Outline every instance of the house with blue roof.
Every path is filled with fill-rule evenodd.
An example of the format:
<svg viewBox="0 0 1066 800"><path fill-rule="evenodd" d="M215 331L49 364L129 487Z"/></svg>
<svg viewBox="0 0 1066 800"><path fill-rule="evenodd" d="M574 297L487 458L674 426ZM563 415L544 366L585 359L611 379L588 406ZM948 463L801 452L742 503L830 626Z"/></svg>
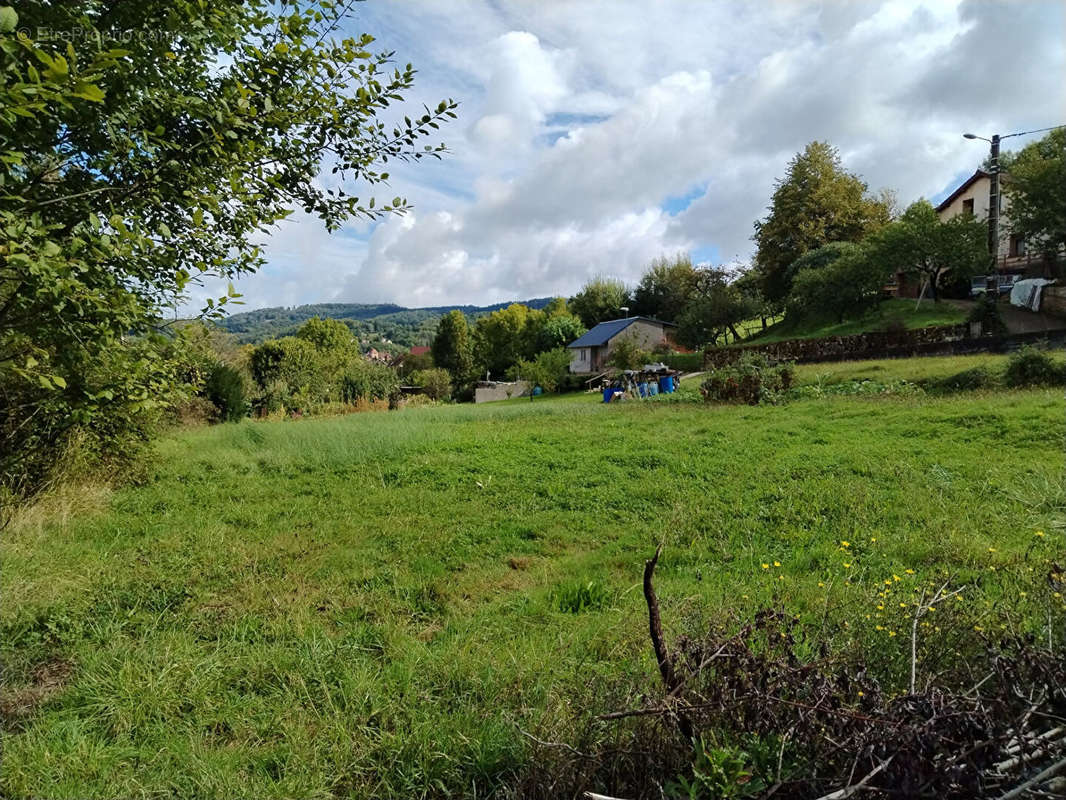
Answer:
<svg viewBox="0 0 1066 800"><path fill-rule="evenodd" d="M571 355L570 372L577 374L599 373L606 368L607 359L613 346L624 339L631 339L642 349L651 350L660 345L669 342L670 330L677 327L673 324L647 317L636 316L602 322L568 345Z"/></svg>

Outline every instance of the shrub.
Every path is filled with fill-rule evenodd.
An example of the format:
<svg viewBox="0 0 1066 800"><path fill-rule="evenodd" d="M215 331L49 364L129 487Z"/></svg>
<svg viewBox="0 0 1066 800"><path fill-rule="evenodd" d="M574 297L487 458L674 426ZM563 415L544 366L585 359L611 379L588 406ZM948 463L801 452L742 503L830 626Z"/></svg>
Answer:
<svg viewBox="0 0 1066 800"><path fill-rule="evenodd" d="M1066 369L1048 353L1031 346L1026 346L1010 355L1004 376L1006 384L1011 387L1018 387L1044 385L1061 385L1066 383Z"/></svg>
<svg viewBox="0 0 1066 800"><path fill-rule="evenodd" d="M361 399L386 399L397 392L399 388L399 378L395 371L384 365L360 359L351 365L341 379L341 395L344 402L353 403Z"/></svg>
<svg viewBox="0 0 1066 800"><path fill-rule="evenodd" d="M745 353L735 363L712 370L701 386L700 391L706 402L759 404L779 402L794 383L794 367L791 363L771 364L764 355L753 353Z"/></svg>
<svg viewBox="0 0 1066 800"><path fill-rule="evenodd" d="M967 318L967 323L981 322L983 335L1002 336L1007 334L1007 328L999 312L995 297L986 293L986 295L979 298L971 310Z"/></svg>
<svg viewBox="0 0 1066 800"><path fill-rule="evenodd" d="M248 411L247 393L244 379L240 372L232 367L224 364L218 364L212 370L209 375L204 388L204 395L218 408L220 420L224 422L235 422L244 418Z"/></svg>
<svg viewBox="0 0 1066 800"><path fill-rule="evenodd" d="M451 394L451 377L447 370L441 368L417 370L408 377L412 384L422 387L424 395L433 400L447 400Z"/></svg>
<svg viewBox="0 0 1066 800"><path fill-rule="evenodd" d="M986 368L981 366L968 369L946 377L929 379L922 384L929 391L943 393L950 393L988 388L995 385L997 381L996 376Z"/></svg>
<svg viewBox="0 0 1066 800"><path fill-rule="evenodd" d="M611 348L606 363L620 370L639 369L651 359L650 354L642 349L632 337L622 336Z"/></svg>

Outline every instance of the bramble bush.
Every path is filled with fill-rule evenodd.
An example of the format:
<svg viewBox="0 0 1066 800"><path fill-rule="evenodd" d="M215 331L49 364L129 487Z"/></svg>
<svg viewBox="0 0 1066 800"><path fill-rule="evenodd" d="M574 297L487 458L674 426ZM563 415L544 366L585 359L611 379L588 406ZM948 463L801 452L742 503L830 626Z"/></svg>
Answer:
<svg viewBox="0 0 1066 800"><path fill-rule="evenodd" d="M755 353L744 353L737 362L712 370L699 388L705 402L728 403L743 403L751 405L781 402L794 383L795 379L794 365L790 363L771 364L765 356Z"/></svg>

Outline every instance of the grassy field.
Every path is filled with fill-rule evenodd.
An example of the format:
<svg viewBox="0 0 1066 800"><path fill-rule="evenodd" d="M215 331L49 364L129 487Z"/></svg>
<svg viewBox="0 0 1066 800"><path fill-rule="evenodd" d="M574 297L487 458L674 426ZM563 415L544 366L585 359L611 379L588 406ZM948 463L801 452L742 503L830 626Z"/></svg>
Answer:
<svg viewBox="0 0 1066 800"><path fill-rule="evenodd" d="M849 335L881 330L891 325L901 324L908 329L962 323L966 318L966 312L946 302L934 303L930 300L925 300L917 307L913 299L894 298L883 301L862 317L840 323L835 320L811 320L795 321L786 319L771 326L763 333L756 333L744 339L743 344L765 344L787 340Z"/></svg>
<svg viewBox="0 0 1066 800"><path fill-rule="evenodd" d="M3 536L4 750L0 794L12 798L275 798L489 796L529 769L532 743L519 728L547 741L570 741L622 681L657 685L639 582L643 560L665 540L657 583L670 636L708 616L723 619L773 604L834 628L834 648L862 648L889 678L907 659L906 610L884 600L886 581L899 599L945 574L970 586L959 601L980 609L1004 602L1027 608L1007 576L1036 556L1062 552L1062 390L1031 390L932 397L833 397L774 407L709 407L681 402L604 405L591 395L207 428L176 433L159 444L157 466L143 485L95 495L97 507L58 521L29 514ZM953 372L976 362L953 358L800 367L803 381L885 376L913 378Z"/></svg>

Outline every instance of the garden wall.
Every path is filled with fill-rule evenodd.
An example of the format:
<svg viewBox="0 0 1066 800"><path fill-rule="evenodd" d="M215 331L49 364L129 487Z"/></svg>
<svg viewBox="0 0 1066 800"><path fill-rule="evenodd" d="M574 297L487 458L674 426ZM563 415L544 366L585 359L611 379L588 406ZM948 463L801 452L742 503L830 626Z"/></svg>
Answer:
<svg viewBox="0 0 1066 800"><path fill-rule="evenodd" d="M475 403L489 402L527 396L529 391L529 384L526 380L516 382L479 382L475 390Z"/></svg>
<svg viewBox="0 0 1066 800"><path fill-rule="evenodd" d="M773 360L794 361L798 363L907 356L934 353L941 348L946 352L954 352L954 344L968 338L970 327L966 324L929 327L905 331L873 332L844 336L832 336L814 339L801 339L737 348L709 348L704 355L704 368L712 368L734 362L744 351L760 353Z"/></svg>
<svg viewBox="0 0 1066 800"><path fill-rule="evenodd" d="M1009 352L1026 345L1057 348L1066 347L1066 329L1017 334L1003 337L989 336L970 336L969 324L931 327L901 332L885 332L789 341L739 348L708 348L704 354L704 369L711 369L737 361L744 352L760 353L775 361L792 361L803 363L906 357L926 355L958 355L982 352Z"/></svg>
<svg viewBox="0 0 1066 800"><path fill-rule="evenodd" d="M1042 294L1040 310L1045 313L1063 317L1066 317L1066 286L1047 286L1043 289Z"/></svg>

